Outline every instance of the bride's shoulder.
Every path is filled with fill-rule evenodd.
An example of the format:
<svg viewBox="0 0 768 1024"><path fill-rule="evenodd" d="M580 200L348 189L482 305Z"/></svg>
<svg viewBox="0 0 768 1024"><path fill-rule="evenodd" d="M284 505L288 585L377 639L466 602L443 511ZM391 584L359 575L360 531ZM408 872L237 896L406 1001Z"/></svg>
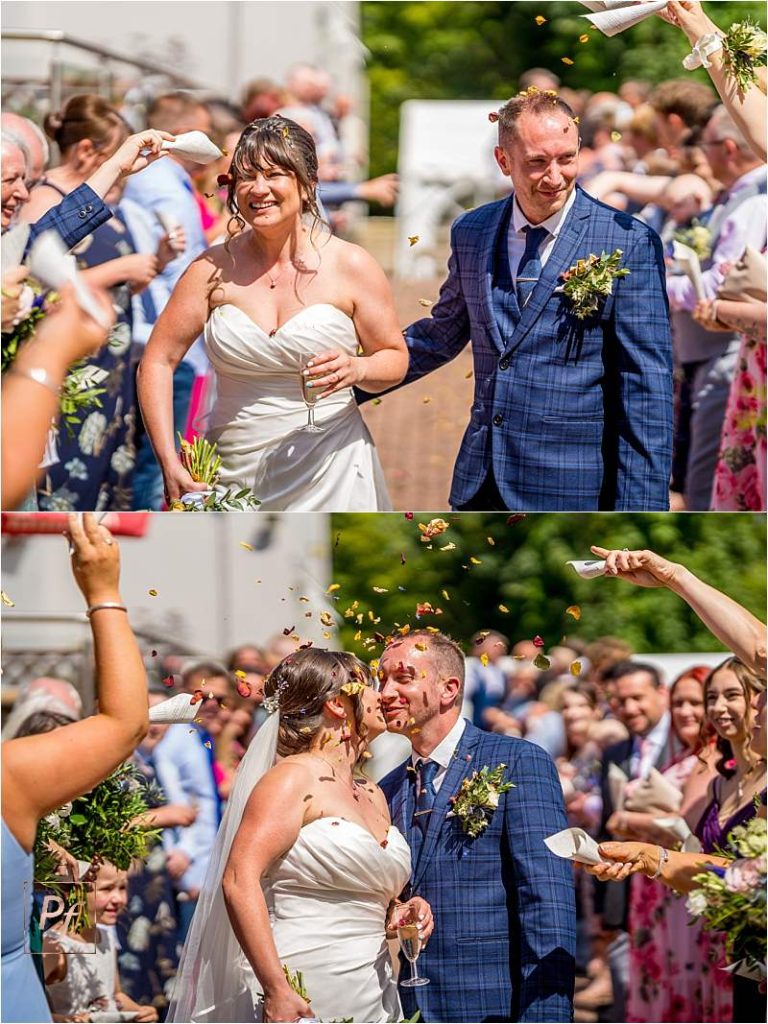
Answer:
<svg viewBox="0 0 768 1024"><path fill-rule="evenodd" d="M333 258L337 269L347 275L356 275L366 278L373 268L379 269L379 265L371 254L359 245L339 238L334 237L329 244L329 251Z"/></svg>

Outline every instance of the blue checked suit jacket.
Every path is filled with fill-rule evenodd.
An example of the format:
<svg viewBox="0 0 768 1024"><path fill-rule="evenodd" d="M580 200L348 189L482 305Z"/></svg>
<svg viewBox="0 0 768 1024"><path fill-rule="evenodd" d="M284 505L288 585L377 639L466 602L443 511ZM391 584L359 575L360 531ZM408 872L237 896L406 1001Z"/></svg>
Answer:
<svg viewBox="0 0 768 1024"><path fill-rule="evenodd" d="M556 1022L571 1020L574 976L575 932L574 886L571 865L548 852L543 838L567 827L561 789L552 760L543 750L525 741L486 733L468 723L440 788L418 860L413 866L411 892L428 900L434 913L435 930L419 960L419 971L432 982L417 989L399 989L406 1016L412 1016L418 1008L426 1022L474 1022L495 1021ZM508 765L504 776L516 787L502 795L486 829L474 840L463 834L458 819L445 817L463 779L484 766L494 768L501 763ZM380 784L388 800L394 825L407 837L413 853L414 773L406 770L409 760L389 774ZM409 966L402 962L403 978Z"/></svg>
<svg viewBox="0 0 768 1024"><path fill-rule="evenodd" d="M657 234L639 221L592 199L580 188L532 296L521 315L510 278L507 289L497 283L499 252L505 252L512 197L464 213L453 225L448 275L430 317L413 323L405 332L411 363L403 385L416 380L457 356L471 338L474 361L475 393L469 421L456 462L449 501L454 508L467 503L479 489L491 465L507 509L519 511L667 510L672 452L672 350L662 246ZM581 322L571 313L565 296L555 293L563 272L581 258L618 248L624 252L622 264L631 274L614 282L613 293L595 315Z"/></svg>
<svg viewBox="0 0 768 1024"><path fill-rule="evenodd" d="M30 232L27 244L27 251L37 237L48 230L54 230L59 234L67 248L71 249L111 217L111 212L104 202L87 184L83 184L61 200L62 201L45 213L41 218L30 226Z"/></svg>

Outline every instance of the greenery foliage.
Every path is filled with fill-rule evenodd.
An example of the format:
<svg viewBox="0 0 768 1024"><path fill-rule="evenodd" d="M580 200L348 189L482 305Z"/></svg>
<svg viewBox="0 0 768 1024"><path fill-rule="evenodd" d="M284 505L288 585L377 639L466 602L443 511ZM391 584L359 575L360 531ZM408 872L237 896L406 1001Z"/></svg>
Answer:
<svg viewBox="0 0 768 1024"><path fill-rule="evenodd" d="M401 0L386 3L362 0L362 37L369 54L367 69L370 85L371 175L396 170L400 104L409 99L494 99L504 101L517 91L519 74L534 65L555 71L566 88L615 91L623 80L637 78L654 83L687 75L680 62L691 49L682 31L654 17L611 39L604 36L581 17L587 10L575 0L546 0L514 2L463 0ZM765 6L759 2L705 2L704 7L722 29L748 18L765 28ZM709 81L705 70L693 73L700 81ZM541 26L535 22L538 15L548 19ZM582 44L578 39L586 33L590 38ZM573 61L572 65L563 64L564 57Z"/></svg>
<svg viewBox="0 0 768 1024"><path fill-rule="evenodd" d="M376 515L340 514L333 515L333 578L340 588L334 592L340 617L357 600L356 616L341 619L340 645L367 660L378 657L382 648L380 638L402 625L438 627L466 645L474 631L496 628L514 642L540 635L549 648L567 634L589 641L609 633L628 641L636 652L716 651L723 649L684 601L666 589L643 589L616 579L582 580L565 562L591 558L590 544L614 548L649 548L687 568L763 618L766 604L766 526L764 517L756 515L646 513L531 514L523 518L481 513L448 516L449 529L426 545L417 525L430 520L429 513L416 513L412 520L395 513ZM415 616L418 602L442 609L438 615L422 608L421 619ZM565 610L575 605L582 611L578 622Z"/></svg>

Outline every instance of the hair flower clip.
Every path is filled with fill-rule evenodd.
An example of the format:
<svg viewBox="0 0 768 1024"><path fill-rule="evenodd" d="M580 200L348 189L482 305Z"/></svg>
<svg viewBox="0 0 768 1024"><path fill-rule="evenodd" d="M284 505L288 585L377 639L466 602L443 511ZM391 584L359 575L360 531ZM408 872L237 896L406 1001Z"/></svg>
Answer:
<svg viewBox="0 0 768 1024"><path fill-rule="evenodd" d="M229 186L232 182L232 178L231 174L227 173L222 173L217 176L217 185L220 187L224 187Z"/></svg>

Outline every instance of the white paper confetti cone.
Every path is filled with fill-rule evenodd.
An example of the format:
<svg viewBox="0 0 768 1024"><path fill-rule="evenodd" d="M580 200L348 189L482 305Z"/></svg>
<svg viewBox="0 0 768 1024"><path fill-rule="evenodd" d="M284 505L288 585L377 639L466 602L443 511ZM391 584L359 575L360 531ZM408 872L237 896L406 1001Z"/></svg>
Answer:
<svg viewBox="0 0 768 1024"><path fill-rule="evenodd" d="M549 850L557 856L584 864L593 865L604 863L599 853L597 842L581 828L569 828L548 837L544 841Z"/></svg>
<svg viewBox="0 0 768 1024"><path fill-rule="evenodd" d="M150 708L148 714L150 723L161 724L187 723L192 722L197 715L200 708L200 702L191 705L192 695L185 693L180 693Z"/></svg>
<svg viewBox="0 0 768 1024"><path fill-rule="evenodd" d="M586 560L582 561L576 560L572 560L565 563L571 566L581 578L588 579L598 578L605 575L606 565L605 560Z"/></svg>
<svg viewBox="0 0 768 1024"><path fill-rule="evenodd" d="M201 131L196 130L177 135L174 141L163 141L162 150L167 150L185 158L201 164L206 164L218 159L223 155L220 149Z"/></svg>

